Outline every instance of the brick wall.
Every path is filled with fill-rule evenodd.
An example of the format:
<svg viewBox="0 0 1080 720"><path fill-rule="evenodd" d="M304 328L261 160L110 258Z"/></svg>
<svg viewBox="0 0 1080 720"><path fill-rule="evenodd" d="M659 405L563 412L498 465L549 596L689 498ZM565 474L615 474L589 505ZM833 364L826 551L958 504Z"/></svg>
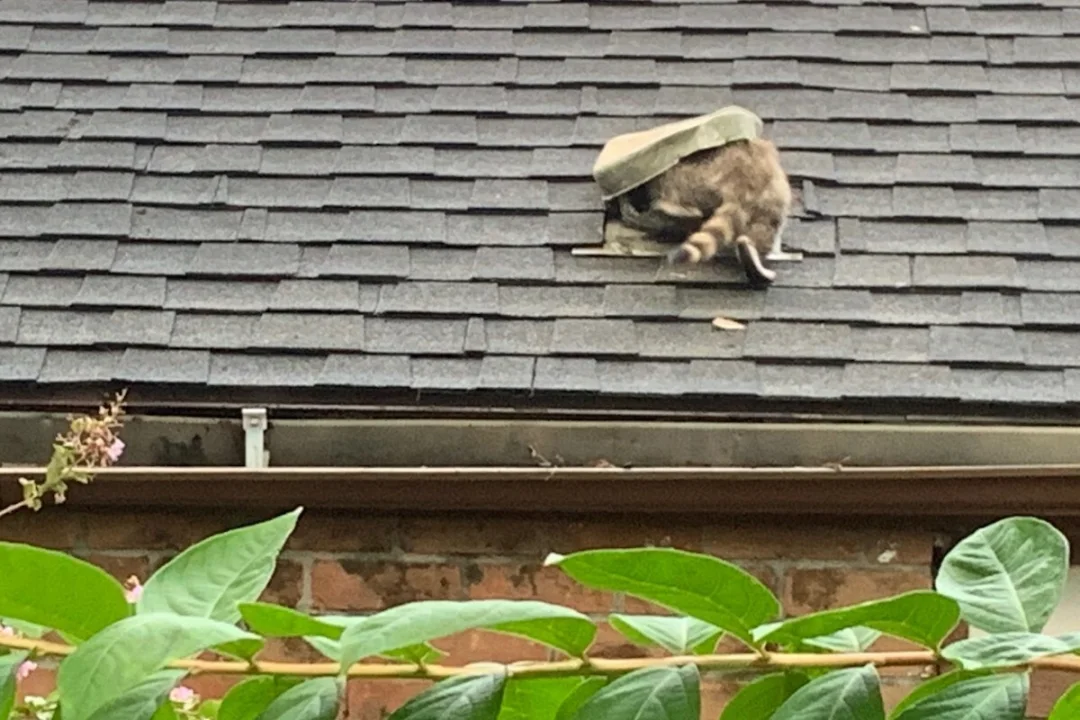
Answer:
<svg viewBox="0 0 1080 720"><path fill-rule="evenodd" d="M589 548L658 545L707 552L743 565L775 591L789 613L799 614L930 586L934 532L909 525L772 519L731 520L630 517L447 516L375 515L307 511L285 551L265 599L316 612L369 612L412 600L435 599L531 598L563 604L600 617L611 611L646 612L657 610L631 598L583 589L555 570L539 566L549 550L565 553ZM73 552L123 579L133 574L143 579L173 553L213 533L266 517L231 512L211 514L158 511L88 511L51 507L36 515L23 513L0 520L0 539L28 542ZM434 643L450 655L446 662L455 664L481 660L544 659L548 651L522 640L481 632ZM351 683L350 720L379 720L423 686L422 682ZM703 716L712 720L738 684L709 677L706 681ZM917 681L918 668L884 671L884 691L890 707ZM593 652L606 657L632 657L643 653L603 626ZM276 658L316 659L301 640L272 646ZM198 678L189 683L205 694L220 694L229 684L218 678ZM46 691L52 678L47 667L30 678L26 690ZM883 639L880 648L904 648L904 643Z"/></svg>

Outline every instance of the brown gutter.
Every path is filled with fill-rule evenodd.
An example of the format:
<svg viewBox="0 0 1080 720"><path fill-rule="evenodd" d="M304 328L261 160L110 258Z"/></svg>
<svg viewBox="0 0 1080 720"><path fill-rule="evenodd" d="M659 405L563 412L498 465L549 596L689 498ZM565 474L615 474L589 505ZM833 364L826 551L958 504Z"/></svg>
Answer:
<svg viewBox="0 0 1080 720"><path fill-rule="evenodd" d="M864 515L943 517L1033 514L1045 516L1080 516L1080 465L805 468L560 468L514 467L400 468L312 467L252 469L228 467L119 467L100 471L92 484L71 489L68 503L81 506L287 507L296 505L383 511L655 512L727 514ZM17 477L41 477L44 468L0 468L0 500L7 503L19 500Z"/></svg>

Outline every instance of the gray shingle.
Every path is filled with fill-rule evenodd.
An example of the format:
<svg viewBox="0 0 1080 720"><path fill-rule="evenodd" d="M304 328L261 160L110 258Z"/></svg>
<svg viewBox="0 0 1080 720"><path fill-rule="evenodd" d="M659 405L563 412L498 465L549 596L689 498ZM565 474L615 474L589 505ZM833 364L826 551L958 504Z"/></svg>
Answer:
<svg viewBox="0 0 1080 720"><path fill-rule="evenodd" d="M1076 318L1080 318L1080 294L1052 293L1023 293L1020 298L1022 318L1025 325L1053 325L1057 326L1076 323Z"/></svg>
<svg viewBox="0 0 1080 720"><path fill-rule="evenodd" d="M260 312L267 309L276 287L276 283L268 281L225 281L203 280L169 279L167 283L165 307L172 309L199 309L223 311Z"/></svg>
<svg viewBox="0 0 1080 720"><path fill-rule="evenodd" d="M1073 261L1059 261L1019 260L1019 268L1023 286L1028 289L1035 290L1062 291L1080 291L1080 263Z"/></svg>
<svg viewBox="0 0 1080 720"><path fill-rule="evenodd" d="M1024 360L1028 365L1058 367L1075 367L1080 365L1080 336L1073 332L1035 331L1019 331L1017 337L1023 349Z"/></svg>
<svg viewBox="0 0 1080 720"><path fill-rule="evenodd" d="M176 315L169 341L170 346L181 348L242 349L253 346L260 315L203 314L181 313Z"/></svg>
<svg viewBox="0 0 1080 720"><path fill-rule="evenodd" d="M952 150L958 151L991 152L1017 152L1024 149L1015 125L1005 124L968 124L954 124L949 127L949 144Z"/></svg>
<svg viewBox="0 0 1080 720"><path fill-rule="evenodd" d="M395 312L417 313L428 312L447 312L471 314L481 314L498 312L498 291L495 283L476 283L420 282L414 281L385 286L380 294L378 313Z"/></svg>
<svg viewBox="0 0 1080 720"><path fill-rule="evenodd" d="M1038 193L1038 217L1052 219L1080 219L1080 208L1076 204L1080 197L1080 190L1042 189Z"/></svg>
<svg viewBox="0 0 1080 720"><path fill-rule="evenodd" d="M140 207L135 210L133 217L131 237L150 239L176 239L202 241L225 241L237 239L241 220L242 212L230 210L178 209L155 207Z"/></svg>
<svg viewBox="0 0 1080 720"><path fill-rule="evenodd" d="M346 229L350 220L349 215L343 213L321 212L301 212L272 210L266 215L264 232L254 234L253 239L261 239L260 234L268 240L279 241L294 241L321 242L339 240L346 236ZM243 225L241 231L243 237Z"/></svg>
<svg viewBox="0 0 1080 720"><path fill-rule="evenodd" d="M510 320L487 320L485 324L485 334L487 351L493 353L516 355L545 355L551 352L554 328L554 323L550 321Z"/></svg>
<svg viewBox="0 0 1080 720"><path fill-rule="evenodd" d="M136 277L120 275L106 275L92 274L85 277L78 292L73 301L74 305L93 305L129 307L160 307L165 303L166 287L165 277Z"/></svg>
<svg viewBox="0 0 1080 720"><path fill-rule="evenodd" d="M277 310L358 311L360 307L359 285L356 281L344 280L282 280L275 291L270 304L270 309Z"/></svg>
<svg viewBox="0 0 1080 720"><path fill-rule="evenodd" d="M469 208L474 186L474 181L458 180L428 180L415 179L408 181L409 187L408 197L412 207L427 209L451 209L464 210Z"/></svg>
<svg viewBox="0 0 1080 720"><path fill-rule="evenodd" d="M393 147L347 146L341 149L332 168L335 173L359 173L377 175L397 173L431 174L435 172L436 150L430 147ZM460 153L471 155L468 151L439 150L438 153ZM288 160L282 159L282 165L288 164Z"/></svg>
<svg viewBox="0 0 1080 720"><path fill-rule="evenodd" d="M44 362L46 352L44 348L0 347L0 376L10 381L25 381L37 379Z"/></svg>
<svg viewBox="0 0 1080 720"><path fill-rule="evenodd" d="M131 226L132 206L121 203L61 203L52 206L49 210L43 228L45 232L66 235L98 235L125 236L129 235Z"/></svg>
<svg viewBox="0 0 1080 720"><path fill-rule="evenodd" d="M753 363L735 360L691 360L689 367L689 375L694 378L693 387L686 390L690 393L699 394L742 395L755 395L761 392L757 366Z"/></svg>
<svg viewBox="0 0 1080 720"><path fill-rule="evenodd" d="M842 396L844 389L844 368L840 366L771 364L757 363L758 378L761 384L761 393L766 396L796 398L836 398Z"/></svg>
<svg viewBox="0 0 1080 720"><path fill-rule="evenodd" d="M2 298L3 304L8 305L57 307L67 307L72 304L80 289L83 281L81 277L69 277L22 275L11 275L7 281Z"/></svg>
<svg viewBox="0 0 1080 720"><path fill-rule="evenodd" d="M516 216L498 215L467 215L455 214L448 217L445 240L449 243L460 245L502 245L535 246L547 244L549 238L547 218L541 215L520 215Z"/></svg>
<svg viewBox="0 0 1080 720"><path fill-rule="evenodd" d="M209 378L210 353L205 351L165 350L157 350L130 348L123 353L116 370L116 378L123 380L173 383L205 383Z"/></svg>
<svg viewBox="0 0 1080 720"><path fill-rule="evenodd" d="M324 263L319 266L318 274L322 276L379 277L407 277L410 272L410 249L402 246L376 245L346 245L336 244L331 247Z"/></svg>
<svg viewBox="0 0 1080 720"><path fill-rule="evenodd" d="M964 323L994 325L1020 325L1020 306L1019 299L1016 295L985 291L966 291L961 294L960 316L955 320Z"/></svg>
<svg viewBox="0 0 1080 720"><path fill-rule="evenodd" d="M566 391L589 391L596 392L600 390L600 385L596 359L560 358L541 357L537 359L533 387L537 390Z"/></svg>
<svg viewBox="0 0 1080 720"><path fill-rule="evenodd" d="M67 271L76 270L108 270L113 264L118 242L111 240L79 240L61 239L56 242L52 250L41 265L42 269Z"/></svg>
<svg viewBox="0 0 1080 720"><path fill-rule="evenodd" d="M837 259L833 284L838 287L904 287L911 285L911 261L908 256L896 255L844 255Z"/></svg>
<svg viewBox="0 0 1080 720"><path fill-rule="evenodd" d="M474 265L477 251L472 249L458 249L414 247L409 249L409 259L410 265L409 278L418 280L466 281L474 278Z"/></svg>
<svg viewBox="0 0 1080 720"><path fill-rule="evenodd" d="M412 377L410 360L407 356L383 355L329 354L318 380L319 385L355 386L389 388L411 387Z"/></svg>
<svg viewBox="0 0 1080 720"><path fill-rule="evenodd" d="M601 392L626 395L679 395L688 391L692 385L688 371L690 363L601 361L597 366Z"/></svg>
<svg viewBox="0 0 1080 720"><path fill-rule="evenodd" d="M205 275L226 275L238 277L253 276L286 276L293 275L298 271L300 254L298 245L279 244L269 245L253 243L202 243L188 269L190 274Z"/></svg>
<svg viewBox="0 0 1080 720"><path fill-rule="evenodd" d="M603 297L603 288L575 286L567 287L533 286L499 286L499 312L503 315L521 317L597 317L602 315Z"/></svg>
<svg viewBox="0 0 1080 720"><path fill-rule="evenodd" d="M58 350L52 349L47 351L44 362L37 379L38 383L70 383L107 381L114 379L121 354L113 351L81 350Z"/></svg>
<svg viewBox="0 0 1080 720"><path fill-rule="evenodd" d="M957 395L953 387L950 367L908 363L867 363L852 363L845 366L843 377L844 395L849 397L932 398L952 398Z"/></svg>
<svg viewBox="0 0 1080 720"><path fill-rule="evenodd" d="M1011 257L975 256L956 257L948 256L937 257L915 257L913 269L914 284L918 286L975 287L1015 287L1020 284L1016 259Z"/></svg>
<svg viewBox="0 0 1080 720"><path fill-rule="evenodd" d="M97 329L97 340L103 344L124 346L137 345L163 346L168 345L172 334L175 313L169 311L124 309L113 311L107 321Z"/></svg>
<svg viewBox="0 0 1080 720"><path fill-rule="evenodd" d="M326 350L363 350L364 332L364 319L362 315L343 314L270 312L263 314L256 327L252 343L256 347L271 349Z"/></svg>
<svg viewBox="0 0 1080 720"><path fill-rule="evenodd" d="M144 274L181 275L185 273L197 251L198 245L193 243L173 244L147 243L122 243L118 247L112 271L121 274Z"/></svg>
<svg viewBox="0 0 1080 720"><path fill-rule="evenodd" d="M0 307L0 341L9 344L16 342L17 336L21 321L21 309L14 307Z"/></svg>
<svg viewBox="0 0 1080 720"><path fill-rule="evenodd" d="M857 320L866 319L869 313L869 292L861 290L781 288L773 288L767 294L764 313L766 317L781 319L820 320Z"/></svg>
<svg viewBox="0 0 1080 720"><path fill-rule="evenodd" d="M748 357L765 358L850 358L853 354L850 327L842 324L769 322L756 320L748 325L742 353Z"/></svg>
<svg viewBox="0 0 1080 720"><path fill-rule="evenodd" d="M1064 374L1058 371L1020 370L954 369L951 374L956 392L961 400L1031 403L1061 403L1064 399Z"/></svg>
<svg viewBox="0 0 1080 720"><path fill-rule="evenodd" d="M906 362L912 363L925 362L929 359L929 330L925 328L883 328L867 327L851 329L851 337L855 360L871 361Z"/></svg>
<svg viewBox="0 0 1080 720"><path fill-rule="evenodd" d="M449 355L459 355L463 353L466 327L466 320L384 319L379 318L368 318L365 323L365 338L364 347L368 352Z"/></svg>
<svg viewBox="0 0 1080 720"><path fill-rule="evenodd" d="M55 346L93 345L97 339L98 331L109 323L111 313L104 311L67 311L36 309L24 309L19 316L17 342L22 345Z"/></svg>
<svg viewBox="0 0 1080 720"><path fill-rule="evenodd" d="M482 247L477 249L475 260L475 277L479 279L506 280L553 280L555 276L553 251L549 248L528 248Z"/></svg>
<svg viewBox="0 0 1080 720"><path fill-rule="evenodd" d="M867 315L869 320L882 323L906 325L918 325L936 323L955 323L961 314L961 298L955 294L922 294L887 292L875 292L869 296L870 305Z"/></svg>
<svg viewBox="0 0 1080 720"><path fill-rule="evenodd" d="M967 225L967 244L970 251L976 253L988 253L1012 255L1050 255L1050 246L1047 239L1047 230L1042 224L1033 222L972 222Z"/></svg>
<svg viewBox="0 0 1080 720"><path fill-rule="evenodd" d="M930 338L929 353L931 361L999 363L1023 363L1023 354L1012 328L939 327L930 327Z"/></svg>
<svg viewBox="0 0 1080 720"><path fill-rule="evenodd" d="M628 320L570 319L556 319L552 346L553 351L560 354L632 355L637 353L637 338L633 323Z"/></svg>
<svg viewBox="0 0 1080 720"><path fill-rule="evenodd" d="M361 211L355 210L350 213L344 236L347 239L370 241L442 242L447 240L447 219L442 212L413 211L409 212L385 211Z"/></svg>
<svg viewBox="0 0 1080 720"><path fill-rule="evenodd" d="M678 304L675 287L671 286L618 284L605 287L603 302L603 313L607 316L631 317L666 316L675 316L678 312Z"/></svg>
<svg viewBox="0 0 1080 720"><path fill-rule="evenodd" d="M321 356L274 355L259 355L228 353L211 353L208 384L221 386L266 387L270 386L297 387L311 386L315 385L322 371L326 359Z"/></svg>
<svg viewBox="0 0 1080 720"><path fill-rule="evenodd" d="M532 388L536 361L534 358L493 356L489 355L481 360L480 370L479 387L500 389L523 390Z"/></svg>
<svg viewBox="0 0 1080 720"><path fill-rule="evenodd" d="M637 330L639 342L639 352L642 357L673 358L734 358L742 355L745 333L741 331L718 331L706 322L639 322L634 324Z"/></svg>

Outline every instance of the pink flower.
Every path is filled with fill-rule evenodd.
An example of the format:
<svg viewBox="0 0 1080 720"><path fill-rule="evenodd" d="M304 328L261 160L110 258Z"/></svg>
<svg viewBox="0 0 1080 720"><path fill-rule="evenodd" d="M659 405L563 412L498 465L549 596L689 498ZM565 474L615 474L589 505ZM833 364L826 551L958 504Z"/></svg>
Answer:
<svg viewBox="0 0 1080 720"><path fill-rule="evenodd" d="M190 688L181 685L176 687L171 691L169 696L171 701L184 704L195 699L195 692Z"/></svg>
<svg viewBox="0 0 1080 720"><path fill-rule="evenodd" d="M15 636L15 631L11 628L7 626L0 625L0 636L6 636L11 637Z"/></svg>
<svg viewBox="0 0 1080 720"><path fill-rule="evenodd" d="M37 663L28 660L20 664L15 674L16 679L20 681L25 680L29 675L32 672L38 668Z"/></svg>
<svg viewBox="0 0 1080 720"><path fill-rule="evenodd" d="M125 447L125 443L119 438L115 438L112 443L106 451L106 454L111 461L114 462L118 461Z"/></svg>
<svg viewBox="0 0 1080 720"><path fill-rule="evenodd" d="M130 576L125 584L125 596L128 602L133 604L138 602L143 592L143 587L136 576Z"/></svg>

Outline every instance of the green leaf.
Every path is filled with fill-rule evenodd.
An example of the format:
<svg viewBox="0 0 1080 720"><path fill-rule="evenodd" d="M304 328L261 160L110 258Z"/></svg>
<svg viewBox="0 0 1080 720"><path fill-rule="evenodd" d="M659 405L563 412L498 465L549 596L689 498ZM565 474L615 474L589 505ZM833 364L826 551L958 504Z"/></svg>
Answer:
<svg viewBox="0 0 1080 720"><path fill-rule="evenodd" d="M1002 520L980 529L958 543L944 558L936 582L937 590L960 603L963 618L971 625L988 632L1041 632L1060 600L1068 572L1068 541L1062 533L1045 521L1030 517L1015 517Z"/></svg>
<svg viewBox="0 0 1080 720"><path fill-rule="evenodd" d="M727 703L719 720L770 720L777 709L800 688L808 683L809 679L805 674L797 672L786 672L764 676L745 686Z"/></svg>
<svg viewBox="0 0 1080 720"><path fill-rule="evenodd" d="M232 530L206 539L184 550L154 574L145 585L137 607L139 613L169 612L181 615L208 618L234 624L241 618L238 603L255 601L267 586L275 568L277 557L296 524L302 507L266 522Z"/></svg>
<svg viewBox="0 0 1080 720"><path fill-rule="evenodd" d="M640 548L623 550L595 550L576 553L566 556L550 555L545 564L558 566L577 582L590 587L633 595L707 622L734 635L749 645L755 645L751 632L752 628L775 618L779 612L779 602L767 587L751 575L734 565L710 556L666 548Z"/></svg>
<svg viewBox="0 0 1080 720"><path fill-rule="evenodd" d="M222 700L217 713L217 720L255 720L275 699L288 690L302 682L299 678L267 676L251 678L232 687Z"/></svg>
<svg viewBox="0 0 1080 720"><path fill-rule="evenodd" d="M0 718L5 719L9 717L14 706L16 698L17 684L15 673L20 665L28 658L28 652L19 651L0 656Z"/></svg>
<svg viewBox="0 0 1080 720"><path fill-rule="evenodd" d="M184 658L204 650L239 640L259 640L259 638L228 624L203 618L187 618L166 613L153 613L129 617L105 629L80 646L61 663L57 680L64 720L84 720L109 703L135 687L145 678L173 660Z"/></svg>
<svg viewBox="0 0 1080 720"><path fill-rule="evenodd" d="M878 675L873 666L866 666L834 671L813 680L796 691L783 703L773 716L771 720L884 720L885 716Z"/></svg>
<svg viewBox="0 0 1080 720"><path fill-rule="evenodd" d="M555 720L557 712L566 699L580 687L585 679L580 677L560 678L510 679L506 684L497 720Z"/></svg>
<svg viewBox="0 0 1080 720"><path fill-rule="evenodd" d="M184 675L184 671L176 670L167 670L154 673L141 679L125 692L114 698L90 716L90 720L140 720L144 718L160 718L157 711L167 699L169 692ZM70 720L66 710L64 714L65 720Z"/></svg>
<svg viewBox="0 0 1080 720"><path fill-rule="evenodd" d="M151 717L150 720L179 720L177 713L171 701L172 700L166 699L158 708Z"/></svg>
<svg viewBox="0 0 1080 720"><path fill-rule="evenodd" d="M895 716L895 720L1023 720L1026 710L1029 680L1026 673L1006 673L973 678L954 683L933 694L922 697Z"/></svg>
<svg viewBox="0 0 1080 720"><path fill-rule="evenodd" d="M476 628L523 636L576 656L582 654L595 637L596 627L589 618L571 609L535 601L489 600L468 601L421 601L398 606L369 617L347 627L341 638L341 662L344 669L361 659Z"/></svg>
<svg viewBox="0 0 1080 720"><path fill-rule="evenodd" d="M561 703L555 716L555 720L572 720L580 708L584 704L607 684L607 678L598 676L584 678L581 684Z"/></svg>
<svg viewBox="0 0 1080 720"><path fill-rule="evenodd" d="M1074 720L1080 717L1080 682L1070 687L1058 700L1055 704L1047 720Z"/></svg>
<svg viewBox="0 0 1080 720"><path fill-rule="evenodd" d="M419 643L405 647L393 649L379 654L380 657L413 664L431 664L444 657L444 653L427 643ZM341 643L328 637L313 636L304 636L305 640L321 653L332 660L340 661L341 655ZM319 617L318 621L344 629L364 621L365 617L328 615Z"/></svg>
<svg viewBox="0 0 1080 720"><path fill-rule="evenodd" d="M266 637L283 637L320 636L335 640L341 637L343 626L321 621L316 618L286 607L260 602L240 603L238 608L245 623L252 630Z"/></svg>
<svg viewBox="0 0 1080 720"><path fill-rule="evenodd" d="M48 632L49 628L29 622L12 618L0 618L0 624L11 628L15 630L24 637L37 639L40 638Z"/></svg>
<svg viewBox="0 0 1080 720"><path fill-rule="evenodd" d="M634 671L609 683L580 707L574 720L700 720L700 677L696 666L691 664L680 667L652 667Z"/></svg>
<svg viewBox="0 0 1080 720"><path fill-rule="evenodd" d="M15 543L0 542L0 617L25 621L62 631L78 641L85 640L104 628L130 615L130 610L121 585L101 569L63 553Z"/></svg>
<svg viewBox="0 0 1080 720"><path fill-rule="evenodd" d="M339 698L341 687L337 678L324 677L308 680L289 689L280 695L258 716L258 720L335 720L339 709Z"/></svg>
<svg viewBox="0 0 1080 720"><path fill-rule="evenodd" d="M1025 664L1035 658L1074 652L1080 649L1080 633L1072 633L1056 637L1024 632L1008 632L965 639L951 644L941 651L942 657L964 669L971 670L1010 667Z"/></svg>
<svg viewBox="0 0 1080 720"><path fill-rule="evenodd" d="M215 699L209 699L202 702L198 709L199 717L208 720L218 720L218 716L221 704L221 700Z"/></svg>
<svg viewBox="0 0 1080 720"><path fill-rule="evenodd" d="M696 618L649 615L633 615L611 614L608 619L612 627L636 644L645 646L658 645L677 655L693 653L700 654L708 654L715 647L723 630Z"/></svg>
<svg viewBox="0 0 1080 720"><path fill-rule="evenodd" d="M954 600L929 590L909 592L889 599L868 602L845 608L816 613L792 619L779 624L755 630L755 638L761 642L771 642L783 645L831 634L845 628L864 626L935 649L957 624L960 609Z"/></svg>
<svg viewBox="0 0 1080 720"><path fill-rule="evenodd" d="M506 675L501 673L460 676L438 683L427 690L412 698L390 716L388 720L497 720L506 684Z"/></svg>
<svg viewBox="0 0 1080 720"><path fill-rule="evenodd" d="M952 670L928 680L917 686L901 700L888 716L894 720L910 706L924 698L938 693L953 685L973 678L987 676L991 671Z"/></svg>
<svg viewBox="0 0 1080 720"><path fill-rule="evenodd" d="M845 653L849 652L856 653L865 651L879 639L882 633L876 630L860 626L855 626L840 630L831 634L802 640L803 644L826 650Z"/></svg>

